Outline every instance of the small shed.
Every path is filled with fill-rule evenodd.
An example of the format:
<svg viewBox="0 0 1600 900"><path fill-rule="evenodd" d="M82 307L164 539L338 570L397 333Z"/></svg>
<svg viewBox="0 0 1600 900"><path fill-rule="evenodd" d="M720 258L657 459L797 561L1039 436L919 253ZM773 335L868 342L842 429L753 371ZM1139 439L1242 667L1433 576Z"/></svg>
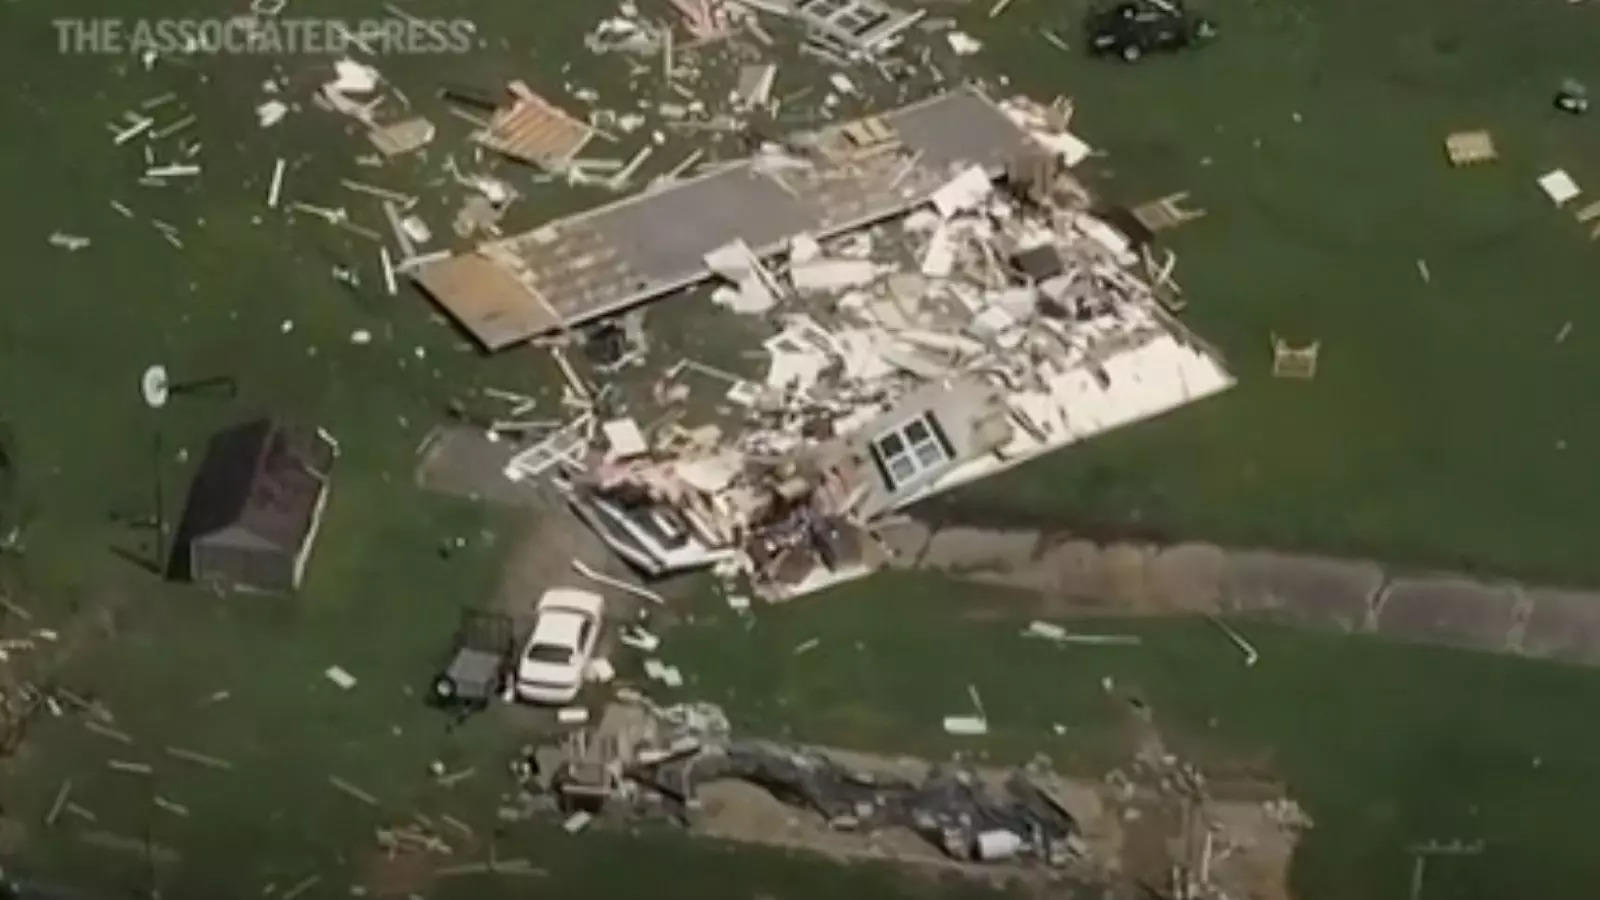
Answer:
<svg viewBox="0 0 1600 900"><path fill-rule="evenodd" d="M338 451L337 443L322 429L291 426L269 419L260 419L232 427L213 436L192 482L176 534L168 567L168 578L210 583L227 589L286 593L299 587L329 491L329 472Z"/></svg>

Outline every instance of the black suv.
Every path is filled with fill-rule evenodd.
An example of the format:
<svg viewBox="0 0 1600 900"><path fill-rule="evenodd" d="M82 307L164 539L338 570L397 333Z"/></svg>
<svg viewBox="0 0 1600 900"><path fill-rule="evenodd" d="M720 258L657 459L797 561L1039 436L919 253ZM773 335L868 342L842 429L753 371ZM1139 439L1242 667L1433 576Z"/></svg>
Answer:
<svg viewBox="0 0 1600 900"><path fill-rule="evenodd" d="M1179 0L1125 0L1110 7L1091 13L1086 24L1091 52L1104 55L1116 55L1129 62L1137 61L1147 52L1176 50L1216 36L1216 27L1209 19L1186 12Z"/></svg>

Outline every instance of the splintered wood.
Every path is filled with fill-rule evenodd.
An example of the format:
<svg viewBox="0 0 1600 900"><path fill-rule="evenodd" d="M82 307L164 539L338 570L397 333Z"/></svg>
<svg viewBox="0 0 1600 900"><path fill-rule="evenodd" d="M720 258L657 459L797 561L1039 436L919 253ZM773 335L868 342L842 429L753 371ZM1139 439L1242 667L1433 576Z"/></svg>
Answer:
<svg viewBox="0 0 1600 900"><path fill-rule="evenodd" d="M574 118L535 93L521 81L512 81L507 88L514 98L511 105L497 110L491 119L488 128L474 137L483 146L501 154L548 169L560 169L581 151L595 133L590 126Z"/></svg>
<svg viewBox="0 0 1600 900"><path fill-rule="evenodd" d="M331 786L343 793L371 806L378 806L379 802L376 797L369 793L336 776L329 775L328 780Z"/></svg>
<svg viewBox="0 0 1600 900"><path fill-rule="evenodd" d="M1446 139L1445 146L1448 159L1453 166L1463 166L1489 162L1497 159L1497 154L1490 131L1482 130L1451 133Z"/></svg>
<svg viewBox="0 0 1600 900"><path fill-rule="evenodd" d="M166 754L172 757L199 765L218 770L227 771L232 770L233 764L226 760L181 747L169 746L165 748Z"/></svg>

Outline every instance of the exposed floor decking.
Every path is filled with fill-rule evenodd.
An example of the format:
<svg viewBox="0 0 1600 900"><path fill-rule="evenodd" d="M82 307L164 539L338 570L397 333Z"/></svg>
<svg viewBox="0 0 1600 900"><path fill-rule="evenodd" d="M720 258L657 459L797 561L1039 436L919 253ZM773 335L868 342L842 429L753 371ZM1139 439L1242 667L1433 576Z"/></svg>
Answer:
<svg viewBox="0 0 1600 900"><path fill-rule="evenodd" d="M707 278L703 255L737 238L763 254L778 250L791 238L802 233L824 237L900 213L919 203L954 174L956 166L981 165L996 173L1009 161L1033 149L1032 139L981 93L967 87L879 116L900 144L898 153L882 153L845 163L779 171L751 160L562 219L525 233L482 245L474 252L426 266L416 276L421 285L486 348L492 351L549 331L580 324Z"/></svg>

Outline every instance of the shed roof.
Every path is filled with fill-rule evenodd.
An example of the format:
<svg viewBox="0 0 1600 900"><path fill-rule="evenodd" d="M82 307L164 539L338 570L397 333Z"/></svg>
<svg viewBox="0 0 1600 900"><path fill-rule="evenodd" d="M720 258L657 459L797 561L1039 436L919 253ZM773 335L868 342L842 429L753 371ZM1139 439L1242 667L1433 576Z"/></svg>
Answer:
<svg viewBox="0 0 1600 900"><path fill-rule="evenodd" d="M203 540L295 554L312 526L316 505L335 451L330 441L314 429L291 428L265 418L234 426L214 436L194 477L175 538L168 574L186 574L189 545Z"/></svg>

